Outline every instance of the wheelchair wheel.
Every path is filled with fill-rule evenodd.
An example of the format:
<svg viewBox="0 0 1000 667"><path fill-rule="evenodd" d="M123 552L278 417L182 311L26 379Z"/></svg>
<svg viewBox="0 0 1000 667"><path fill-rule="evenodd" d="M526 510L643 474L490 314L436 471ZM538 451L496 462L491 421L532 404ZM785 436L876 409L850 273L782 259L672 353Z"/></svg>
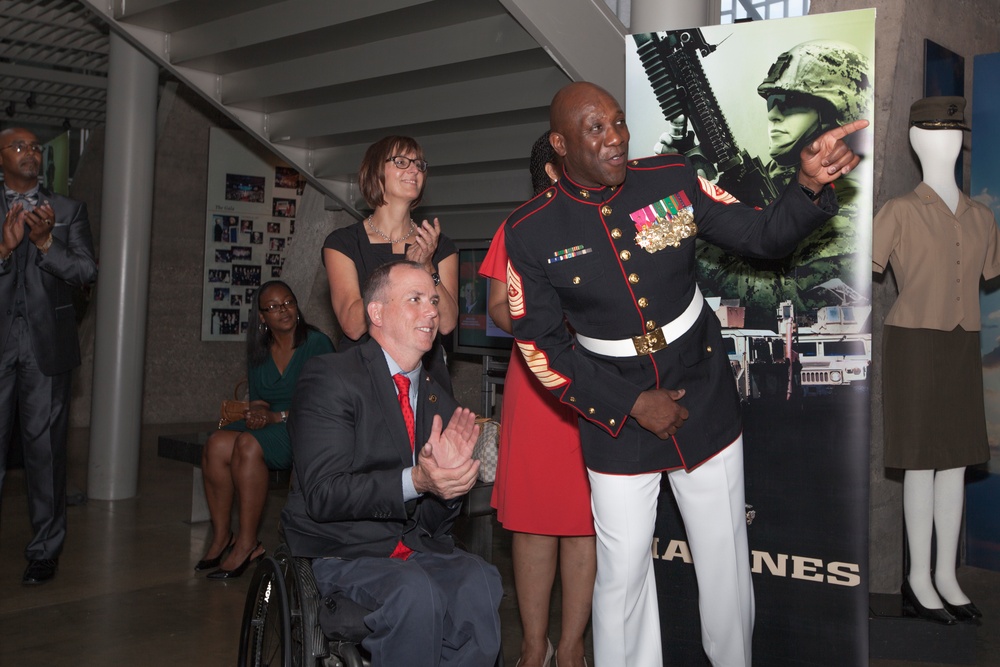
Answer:
<svg viewBox="0 0 1000 667"><path fill-rule="evenodd" d="M276 551L274 557L283 573L288 600L291 648L291 666L296 667L317 667L328 654L328 645L317 620L318 604L318 597L309 559L292 557L285 545L280 545Z"/></svg>
<svg viewBox="0 0 1000 667"><path fill-rule="evenodd" d="M273 556L284 574L287 594L290 623L291 657L293 667L370 667L370 663L364 660L355 644L349 642L331 641L325 636L318 620L320 597L317 590L310 558L292 557L285 545L280 545Z"/></svg>
<svg viewBox="0 0 1000 667"><path fill-rule="evenodd" d="M291 650L292 645L290 624L289 603L284 574L280 564L272 557L267 557L256 568L246 599L241 629L238 659L238 667L292 667Z"/></svg>

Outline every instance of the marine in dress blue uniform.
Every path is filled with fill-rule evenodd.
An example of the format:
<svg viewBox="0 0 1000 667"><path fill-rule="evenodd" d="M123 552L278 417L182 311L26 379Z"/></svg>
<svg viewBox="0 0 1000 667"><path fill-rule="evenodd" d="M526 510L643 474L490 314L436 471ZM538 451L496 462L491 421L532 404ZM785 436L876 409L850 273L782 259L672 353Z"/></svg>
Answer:
<svg viewBox="0 0 1000 667"><path fill-rule="evenodd" d="M551 110L553 148L563 158L564 174L559 183L516 210L507 220L508 293L515 338L535 376L563 402L581 414L581 442L589 472L598 540L598 571L594 597L594 642L596 663L650 667L662 664L658 611L650 550L661 472L666 472L683 517L699 583L703 646L713 665L749 665L754 610L746 537L739 400L718 322L697 288L695 244L697 237L750 257L783 257L836 211L836 198L826 185L858 163L840 139L867 122L832 131L802 152L810 171L793 182L766 209L749 208L698 175L681 155L667 155L625 162L629 136L620 105L605 91L588 83L574 83L556 94ZM574 340L565 329L564 315L577 335Z"/></svg>

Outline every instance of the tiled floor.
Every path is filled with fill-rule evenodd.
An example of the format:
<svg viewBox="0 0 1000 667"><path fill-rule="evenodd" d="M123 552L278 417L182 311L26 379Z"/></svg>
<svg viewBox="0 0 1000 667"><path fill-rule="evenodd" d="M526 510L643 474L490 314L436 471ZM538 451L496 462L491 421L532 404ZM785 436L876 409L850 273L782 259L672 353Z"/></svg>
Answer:
<svg viewBox="0 0 1000 667"><path fill-rule="evenodd" d="M189 524L191 466L156 458L156 435L165 432L189 432L210 426L183 424L144 428L138 498L113 503L93 500L69 509L69 535L56 580L40 587L23 587L19 580L25 564L21 553L28 536L22 472L11 471L5 484L0 519L0 667L27 667L69 664L86 666L139 665L146 667L235 665L239 626L249 574L231 582L212 582L193 572L192 565L202 555L210 530L207 523ZM1000 574L963 567L961 579L988 617L977 633L976 665L1000 665ZM505 596L501 612L504 631L504 650L508 667L515 665L521 634L512 590L509 537L501 528L495 528L494 559L505 579ZM70 452L70 491L86 489L86 431L74 431ZM269 549L275 546L278 515L285 495L277 490L271 494L261 535ZM882 660L870 662L873 667L941 667L951 663L920 663ZM557 637L559 608L555 607L550 634Z"/></svg>

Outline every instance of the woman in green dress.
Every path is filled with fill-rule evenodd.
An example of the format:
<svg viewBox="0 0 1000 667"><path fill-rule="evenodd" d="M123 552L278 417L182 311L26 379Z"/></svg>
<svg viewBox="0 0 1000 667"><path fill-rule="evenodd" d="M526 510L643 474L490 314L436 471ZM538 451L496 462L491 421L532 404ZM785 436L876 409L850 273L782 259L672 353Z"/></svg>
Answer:
<svg viewBox="0 0 1000 667"><path fill-rule="evenodd" d="M258 538L259 525L268 489L268 470L291 469L292 452L286 424L296 382L303 366L310 357L333 352L334 348L328 337L307 323L298 310L295 296L287 285L279 280L265 283L257 292L254 301L258 314L258 326L249 328L247 336L247 370L250 404L244 419L225 426L211 435L204 448L202 463L205 492L213 529L213 540L205 556L194 568L198 571L217 568L207 576L212 579L238 578L251 563L263 558L265 550ZM234 498L239 498L239 529L234 537L230 530Z"/></svg>

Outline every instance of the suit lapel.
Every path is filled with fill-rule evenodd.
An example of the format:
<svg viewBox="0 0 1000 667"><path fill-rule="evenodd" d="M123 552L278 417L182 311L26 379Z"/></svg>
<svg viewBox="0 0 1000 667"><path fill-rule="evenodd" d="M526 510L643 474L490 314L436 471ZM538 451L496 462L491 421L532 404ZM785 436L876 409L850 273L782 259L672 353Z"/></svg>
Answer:
<svg viewBox="0 0 1000 667"><path fill-rule="evenodd" d="M434 414L437 414L436 405L438 398L430 376L426 369L422 369L418 391L415 429L417 441L416 445L417 451L429 438Z"/></svg>
<svg viewBox="0 0 1000 667"><path fill-rule="evenodd" d="M401 412L395 387L393 382L381 347L374 340L370 340L364 344L362 354L366 361L374 396L378 404L377 408L384 416L384 420L390 434L390 438L393 447L407 466L412 465L412 453L410 449L408 432ZM418 427L416 433L420 433Z"/></svg>

